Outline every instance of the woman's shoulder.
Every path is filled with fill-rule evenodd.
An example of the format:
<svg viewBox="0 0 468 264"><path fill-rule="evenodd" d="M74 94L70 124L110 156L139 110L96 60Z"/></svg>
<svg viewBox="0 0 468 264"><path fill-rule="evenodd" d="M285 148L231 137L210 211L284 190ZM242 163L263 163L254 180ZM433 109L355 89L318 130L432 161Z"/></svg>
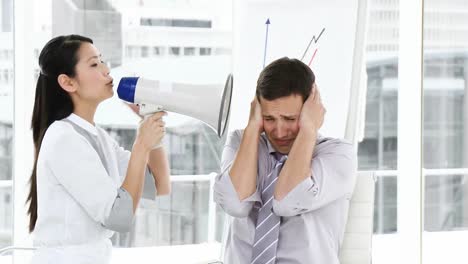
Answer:
<svg viewBox="0 0 468 264"><path fill-rule="evenodd" d="M42 143L42 145L46 145L44 144L51 145L49 144L55 145L69 142L75 139L78 139L79 137L78 133L75 131L71 124L68 123L62 120L57 120L52 123L46 131Z"/></svg>
<svg viewBox="0 0 468 264"><path fill-rule="evenodd" d="M72 132L74 131L72 125L62 120L55 120L49 127L46 132L45 136L51 137L54 138L60 137L67 136L71 134L75 134Z"/></svg>
<svg viewBox="0 0 468 264"><path fill-rule="evenodd" d="M73 132L71 125L63 121L54 121L47 129L44 135L41 145L40 154L40 160L56 159L58 154L59 155L65 151L66 151L70 144L69 143L74 141L75 136Z"/></svg>

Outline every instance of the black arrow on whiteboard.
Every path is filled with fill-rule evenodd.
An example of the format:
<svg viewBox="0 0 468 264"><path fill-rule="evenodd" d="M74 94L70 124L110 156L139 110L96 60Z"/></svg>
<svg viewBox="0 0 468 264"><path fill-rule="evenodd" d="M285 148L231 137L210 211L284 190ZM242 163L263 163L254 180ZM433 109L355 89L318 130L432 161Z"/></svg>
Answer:
<svg viewBox="0 0 468 264"><path fill-rule="evenodd" d="M325 30L325 28L324 27L318 36L317 38L315 35L314 35L310 41L302 57L301 56L301 61L302 61L307 53L308 49L309 49L311 44L313 43L311 42L317 43L320 38ZM315 57L315 54L314 55Z"/></svg>

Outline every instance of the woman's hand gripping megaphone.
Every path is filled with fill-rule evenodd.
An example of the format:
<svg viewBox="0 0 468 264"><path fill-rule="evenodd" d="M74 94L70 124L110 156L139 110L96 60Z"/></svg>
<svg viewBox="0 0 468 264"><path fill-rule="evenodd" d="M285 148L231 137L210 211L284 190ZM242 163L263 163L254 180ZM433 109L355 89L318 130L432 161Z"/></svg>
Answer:
<svg viewBox="0 0 468 264"><path fill-rule="evenodd" d="M149 104L127 104L131 110L141 118L139 125L139 130L143 129L144 123L149 122L154 122L153 128L156 135L155 134L157 143L153 144L152 149L156 149L163 146L163 138L165 134L165 123L163 120L163 116L167 116L167 112L163 111L162 106L158 106ZM161 112L161 114L157 114Z"/></svg>

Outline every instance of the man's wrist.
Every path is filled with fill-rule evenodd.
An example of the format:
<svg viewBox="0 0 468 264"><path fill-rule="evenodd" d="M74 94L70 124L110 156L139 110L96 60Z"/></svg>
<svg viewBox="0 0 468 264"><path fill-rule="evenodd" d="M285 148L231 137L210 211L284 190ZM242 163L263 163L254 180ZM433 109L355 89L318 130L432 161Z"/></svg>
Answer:
<svg viewBox="0 0 468 264"><path fill-rule="evenodd" d="M263 131L261 127L257 125L255 125L249 122L249 123L245 129L245 132L252 133L254 133L260 135Z"/></svg>
<svg viewBox="0 0 468 264"><path fill-rule="evenodd" d="M303 134L305 136L309 139L314 140L317 138L318 134L318 129L313 126L304 126L300 128L299 133Z"/></svg>

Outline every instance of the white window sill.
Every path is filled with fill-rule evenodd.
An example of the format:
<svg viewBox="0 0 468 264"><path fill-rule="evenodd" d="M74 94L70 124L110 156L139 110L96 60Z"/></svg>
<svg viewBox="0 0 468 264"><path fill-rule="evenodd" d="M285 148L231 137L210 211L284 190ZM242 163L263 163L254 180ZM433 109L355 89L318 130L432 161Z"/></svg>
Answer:
<svg viewBox="0 0 468 264"><path fill-rule="evenodd" d="M208 243L187 245L147 247L121 248L114 248L113 251L111 264L124 264L133 263L137 258L139 264L167 263L168 264L203 264L214 263L219 260L221 253L221 244L216 242L212 243Z"/></svg>

